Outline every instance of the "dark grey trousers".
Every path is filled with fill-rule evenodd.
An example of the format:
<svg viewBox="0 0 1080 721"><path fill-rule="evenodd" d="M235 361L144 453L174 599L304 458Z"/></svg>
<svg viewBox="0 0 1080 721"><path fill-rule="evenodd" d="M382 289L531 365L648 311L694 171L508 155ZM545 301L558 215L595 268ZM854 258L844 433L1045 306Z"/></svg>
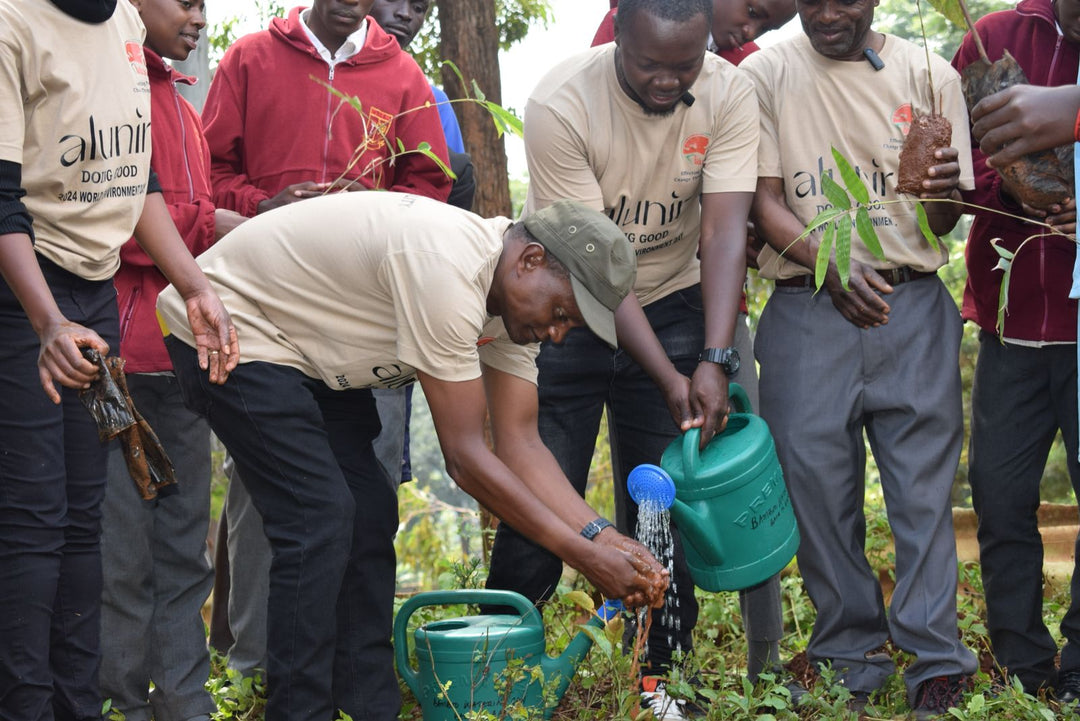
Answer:
<svg viewBox="0 0 1080 721"><path fill-rule="evenodd" d="M839 315L826 291L815 296L809 289L777 288L766 306L757 332L756 351L761 367L761 412L772 430L802 537L798 561L805 587L818 613L807 651L811 662L831 662L849 688L865 691L877 690L895 669L890 658L867 654L890 638L900 648L916 656L904 676L910 695L921 681L934 676L975 672L977 659L958 641L956 607L957 565L949 497L962 445L961 387L958 364L961 318L944 285L935 277L897 285L888 299L892 311L887 325L862 331ZM896 586L887 616L880 585L864 554L865 433L877 463L896 550Z"/></svg>

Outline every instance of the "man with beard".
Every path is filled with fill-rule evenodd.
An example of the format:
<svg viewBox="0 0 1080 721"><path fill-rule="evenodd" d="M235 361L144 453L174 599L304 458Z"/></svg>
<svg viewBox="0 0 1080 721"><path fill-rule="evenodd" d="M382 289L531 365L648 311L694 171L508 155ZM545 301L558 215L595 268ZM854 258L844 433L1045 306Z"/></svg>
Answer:
<svg viewBox="0 0 1080 721"><path fill-rule="evenodd" d="M634 247L639 268L634 291L619 308L621 349L613 350L587 328L569 332L562 346L545 343L538 358L541 436L579 492L584 494L601 416L607 407L615 477L615 493L619 528L631 535L636 525L636 507L627 500L626 477L640 463L655 463L678 432L701 426L703 444L726 425L729 381L738 369L739 357L732 347L744 276L747 218L756 181L757 111L752 86L733 66L706 52L712 17L711 0L622 0L617 18L615 43L593 48L554 67L537 86L525 107L524 131L530 181L526 212L542 209L562 197L573 198L612 217ZM689 654L698 608L678 539L672 574L678 591L663 612L654 613L642 697L657 719L682 719L692 709L668 695L665 682L679 653ZM501 524L496 536L488 587L513 589L538 602L549 598L563 570L560 560Z"/></svg>
<svg viewBox="0 0 1080 721"><path fill-rule="evenodd" d="M800 531L799 568L817 615L807 654L814 665L829 665L852 694L855 710L897 670L886 641L915 656L903 673L915 719L933 718L956 706L977 663L958 638L956 607L957 572L950 494L964 436L958 359L962 323L955 304L935 271L947 261L945 245L931 246L918 229L915 205L897 194L899 153L912 118L941 109L952 125L952 146L936 149L919 198L959 200L959 187L973 187L966 114L957 73L941 57L930 57L936 96L927 83L927 57L922 47L871 29L876 0L800 0L798 8L805 34L753 54L739 66L753 78L761 107L761 141L753 222L767 244L758 259L761 276L776 279L776 287L762 315L755 344L761 370L761 412L773 432ZM849 282L841 278L835 259L829 264L822 293L817 293L813 277L821 234L797 242L807 224L830 203L822 188L822 175L840 179L831 147L860 169L870 196L868 213L887 260L878 259L852 232ZM879 582L864 556L865 431L876 461L896 547L896 586L887 616ZM933 233L949 233L960 216L962 206L946 202L924 204Z"/></svg>

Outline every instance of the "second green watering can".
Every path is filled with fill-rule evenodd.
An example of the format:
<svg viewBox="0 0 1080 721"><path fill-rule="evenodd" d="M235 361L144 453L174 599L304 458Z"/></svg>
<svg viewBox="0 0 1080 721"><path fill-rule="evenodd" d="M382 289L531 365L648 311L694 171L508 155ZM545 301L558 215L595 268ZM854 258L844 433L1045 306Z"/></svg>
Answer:
<svg viewBox="0 0 1080 721"><path fill-rule="evenodd" d="M694 428L674 440L663 453L659 468L651 466L638 467L650 484L657 473L667 474L674 483L674 497L669 510L682 538L688 566L695 585L707 591L740 590L761 583L785 567L796 553L799 543L799 533L771 435L764 420L752 413L749 401L741 387L731 384L729 393L735 412L729 415L727 427L699 451L700 430ZM640 501L641 496L632 487L631 494Z"/></svg>
<svg viewBox="0 0 1080 721"><path fill-rule="evenodd" d="M543 623L537 610L525 597L510 591L474 589L421 592L405 602L395 617L393 636L398 673L420 701L424 721L459 721L470 711L486 711L500 717L507 705L519 703L528 708L542 709L544 718L550 718L558 701L565 692L577 666L592 644L591 636L580 630L560 656L553 657L546 655ZM483 604L512 607L519 615L475 615L430 622L419 627L413 634L418 665L415 670L409 662L407 630L409 618L419 608L454 604ZM593 615L586 625L599 629L621 606L604 606L605 616ZM522 663L525 672L511 673L517 680L509 690L500 686L515 659ZM546 684L551 693L545 700L544 693ZM535 675L530 672L538 668L543 674Z"/></svg>

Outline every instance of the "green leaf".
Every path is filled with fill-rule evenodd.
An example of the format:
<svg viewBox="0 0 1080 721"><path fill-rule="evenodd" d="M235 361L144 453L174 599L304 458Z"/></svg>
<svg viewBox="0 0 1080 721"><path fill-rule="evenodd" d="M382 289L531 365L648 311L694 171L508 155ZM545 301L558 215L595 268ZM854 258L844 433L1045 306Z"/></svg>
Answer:
<svg viewBox="0 0 1080 721"><path fill-rule="evenodd" d="M844 289L850 291L849 281L850 277L851 253L851 222L848 217L838 218L835 224L836 234L834 244L836 252L836 259L839 275Z"/></svg>
<svg viewBox="0 0 1080 721"><path fill-rule="evenodd" d="M430 144L425 141L419 144L416 151L430 159L449 177L453 180L457 179L456 175L447 164L443 162L441 158L431 150Z"/></svg>
<svg viewBox="0 0 1080 721"><path fill-rule="evenodd" d="M822 211L808 224L804 230L796 240L802 240L809 236L812 232L845 212L842 208L831 207Z"/></svg>
<svg viewBox="0 0 1080 721"><path fill-rule="evenodd" d="M940 250L939 242L937 237L930 228L928 218L924 207L921 202L915 201L916 211L919 229L930 246L936 251Z"/></svg>
<svg viewBox="0 0 1080 721"><path fill-rule="evenodd" d="M486 97L480 88L475 79L471 80L471 85L473 89L475 99L481 102L486 101Z"/></svg>
<svg viewBox="0 0 1080 721"><path fill-rule="evenodd" d="M885 260L885 255L880 243L866 207L861 206L857 209L855 219L857 232L864 245L873 255L881 260Z"/></svg>
<svg viewBox="0 0 1080 721"><path fill-rule="evenodd" d="M588 594L581 590L576 590L563 594L562 600L573 605L579 609L591 613L595 611L595 604L592 598Z"/></svg>
<svg viewBox="0 0 1080 721"><path fill-rule="evenodd" d="M830 202L837 208L848 210L851 206L850 200L846 192L834 181L830 175L824 174L821 178L823 192Z"/></svg>
<svg viewBox="0 0 1080 721"><path fill-rule="evenodd" d="M523 121L510 111L495 103L490 101L484 101L483 104L491 115L500 137L505 133L510 133L520 138L523 134Z"/></svg>
<svg viewBox="0 0 1080 721"><path fill-rule="evenodd" d="M830 223L825 228L820 246L818 250L815 267L815 285L819 290L824 282L829 263L831 251L835 235L835 223Z"/></svg>
<svg viewBox="0 0 1080 721"><path fill-rule="evenodd" d="M1001 258L996 267L1003 269L1004 273L1001 282L999 293L999 300L996 324L996 329L999 336L1003 338L1004 330L1004 322L1007 309L1009 284L1011 279L1012 265L1011 260Z"/></svg>
<svg viewBox="0 0 1080 721"><path fill-rule="evenodd" d="M968 30L963 12L957 0L929 0L931 6L952 23L962 30Z"/></svg>
<svg viewBox="0 0 1080 721"><path fill-rule="evenodd" d="M865 205L870 202L869 190L850 162L833 146L831 151L845 185L846 191L860 203Z"/></svg>
<svg viewBox="0 0 1080 721"><path fill-rule="evenodd" d="M990 241L992 246L999 256L1004 259L1011 260L1015 257L1015 253L1001 246L1002 238L994 238Z"/></svg>

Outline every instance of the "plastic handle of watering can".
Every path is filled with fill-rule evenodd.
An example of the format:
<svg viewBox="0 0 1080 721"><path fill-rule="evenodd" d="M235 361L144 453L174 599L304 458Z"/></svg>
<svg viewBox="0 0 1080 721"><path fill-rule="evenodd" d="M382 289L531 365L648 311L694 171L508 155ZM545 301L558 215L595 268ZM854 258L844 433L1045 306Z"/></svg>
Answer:
<svg viewBox="0 0 1080 721"><path fill-rule="evenodd" d="M520 613L523 625L533 625L543 629L543 622L534 605L523 596L512 591L479 589L462 589L425 592L420 593L405 601L396 615L393 626L394 655L399 674L414 693L418 694L418 674L409 664L407 631L409 619L415 611L423 607L462 604L480 604L512 607Z"/></svg>
<svg viewBox="0 0 1080 721"><path fill-rule="evenodd" d="M745 390L737 383L733 382L729 384L729 402L736 413L753 413L752 405Z"/></svg>
<svg viewBox="0 0 1080 721"><path fill-rule="evenodd" d="M688 477L696 477L700 462L699 444L700 440L700 428L692 428L684 433L682 449L683 466ZM729 402L736 413L752 413L752 406L745 390L738 383L729 383Z"/></svg>

